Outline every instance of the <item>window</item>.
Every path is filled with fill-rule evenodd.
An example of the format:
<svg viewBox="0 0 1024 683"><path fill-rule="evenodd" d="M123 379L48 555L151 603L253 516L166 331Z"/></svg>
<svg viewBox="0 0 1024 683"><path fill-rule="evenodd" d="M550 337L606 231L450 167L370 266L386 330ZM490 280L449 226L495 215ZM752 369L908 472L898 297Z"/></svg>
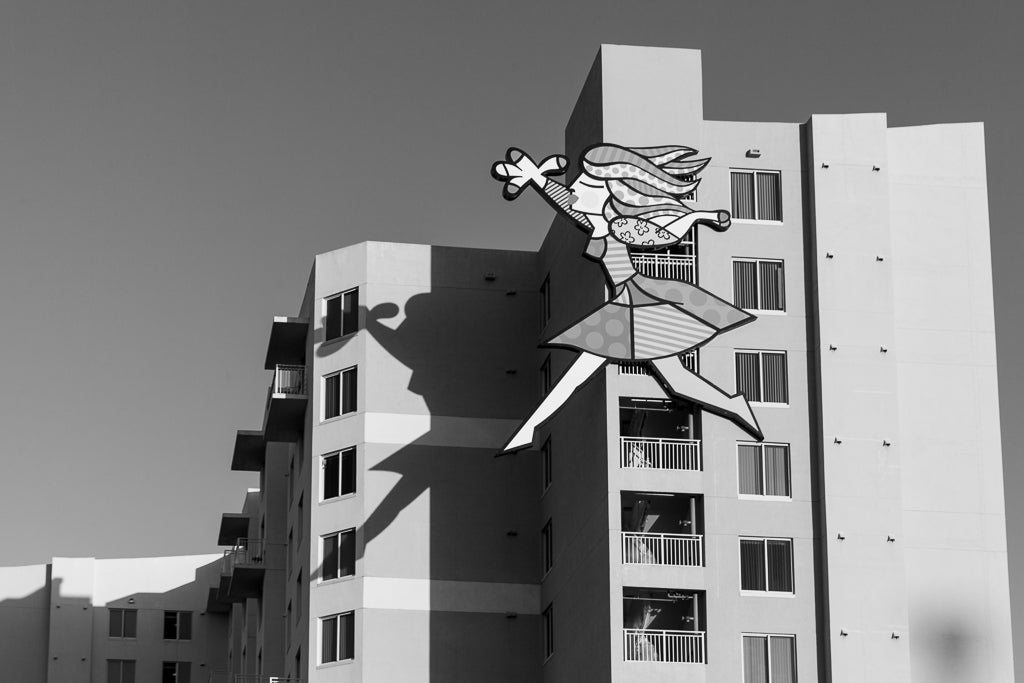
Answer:
<svg viewBox="0 0 1024 683"><path fill-rule="evenodd" d="M191 640L191 622L192 612L164 611L163 636L164 639L173 640Z"/></svg>
<svg viewBox="0 0 1024 683"><path fill-rule="evenodd" d="M549 604L542 614L543 624L543 636L544 658L546 660L552 656L554 651L554 639L553 616L553 604Z"/></svg>
<svg viewBox="0 0 1024 683"><path fill-rule="evenodd" d="M742 309L758 311L785 311L784 265L782 261L746 259L733 259L733 280L734 304Z"/></svg>
<svg viewBox="0 0 1024 683"><path fill-rule="evenodd" d="M738 392L743 393L750 402L766 404L788 404L787 358L785 351L736 351L736 387Z"/></svg>
<svg viewBox="0 0 1024 683"><path fill-rule="evenodd" d="M547 276L541 286L539 291L540 305L540 323L542 330L550 318L551 312L550 283L550 276Z"/></svg>
<svg viewBox="0 0 1024 683"><path fill-rule="evenodd" d="M546 491L550 486L552 482L552 457L551 440L550 436L544 443L542 447L542 467L543 487L542 491Z"/></svg>
<svg viewBox="0 0 1024 683"><path fill-rule="evenodd" d="M296 604L300 606L300 609L297 609L295 613L295 620L296 626L299 622L299 618L302 611L301 607L304 603L302 601L302 589L303 585L302 576L302 569L300 568L296 579L295 598Z"/></svg>
<svg viewBox="0 0 1024 683"><path fill-rule="evenodd" d="M190 683L190 662L163 662L162 671L162 683Z"/></svg>
<svg viewBox="0 0 1024 683"><path fill-rule="evenodd" d="M796 683L795 637L791 635L743 634L743 661L744 683Z"/></svg>
<svg viewBox="0 0 1024 683"><path fill-rule="evenodd" d="M324 377L324 420L356 411L356 390L357 368L353 367Z"/></svg>
<svg viewBox="0 0 1024 683"><path fill-rule="evenodd" d="M781 173L777 171L731 170L732 218L739 219L782 222L781 192Z"/></svg>
<svg viewBox="0 0 1024 683"><path fill-rule="evenodd" d="M322 537L322 569L321 580L325 581L355 574L355 530L352 529L331 534Z"/></svg>
<svg viewBox="0 0 1024 683"><path fill-rule="evenodd" d="M109 637L116 638L136 638L137 616L137 610L133 609L109 609Z"/></svg>
<svg viewBox="0 0 1024 683"><path fill-rule="evenodd" d="M323 501L354 493L356 488L355 475L355 467L356 449L353 447L339 452L323 456L322 468L323 472Z"/></svg>
<svg viewBox="0 0 1024 683"><path fill-rule="evenodd" d="M740 495L782 497L791 498L789 445L783 444L759 443L739 443L738 448L739 491Z"/></svg>
<svg viewBox="0 0 1024 683"><path fill-rule="evenodd" d="M333 615L321 619L321 664L333 662L354 659L354 616L352 611L342 614Z"/></svg>
<svg viewBox="0 0 1024 683"><path fill-rule="evenodd" d="M540 373L541 395L544 396L551 390L551 358L549 354L545 359L540 369Z"/></svg>
<svg viewBox="0 0 1024 683"><path fill-rule="evenodd" d="M325 299L325 340L329 341L356 332L358 328L358 287Z"/></svg>
<svg viewBox="0 0 1024 683"><path fill-rule="evenodd" d="M541 536L542 546L543 573L546 575L552 567L553 563L553 547L552 522L550 518L543 528Z"/></svg>
<svg viewBox="0 0 1024 683"><path fill-rule="evenodd" d="M741 586L742 591L790 593L794 592L793 580L792 539L740 538Z"/></svg>
<svg viewBox="0 0 1024 683"><path fill-rule="evenodd" d="M297 543L301 544L303 539L304 519L304 494L301 494L297 506L296 531Z"/></svg>
<svg viewBox="0 0 1024 683"><path fill-rule="evenodd" d="M135 683L135 660L107 660L107 683Z"/></svg>

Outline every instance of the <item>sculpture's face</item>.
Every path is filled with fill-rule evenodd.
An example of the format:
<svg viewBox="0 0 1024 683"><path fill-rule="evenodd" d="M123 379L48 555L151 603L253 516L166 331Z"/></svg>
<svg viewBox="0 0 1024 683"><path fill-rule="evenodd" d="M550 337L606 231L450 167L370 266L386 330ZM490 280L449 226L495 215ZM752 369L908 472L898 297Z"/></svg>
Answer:
<svg viewBox="0 0 1024 683"><path fill-rule="evenodd" d="M573 196L571 206L572 210L591 215L601 215L606 201L609 195L609 191L605 182L591 178L585 174L581 174L569 188Z"/></svg>

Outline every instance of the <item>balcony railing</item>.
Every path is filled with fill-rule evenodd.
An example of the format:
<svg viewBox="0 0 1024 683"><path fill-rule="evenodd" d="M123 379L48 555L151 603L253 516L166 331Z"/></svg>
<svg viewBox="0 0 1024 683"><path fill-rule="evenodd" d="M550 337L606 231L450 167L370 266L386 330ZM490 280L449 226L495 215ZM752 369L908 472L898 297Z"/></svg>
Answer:
<svg viewBox="0 0 1024 683"><path fill-rule="evenodd" d="M287 677L269 676L265 674L235 674L232 683L302 683L301 679L296 677Z"/></svg>
<svg viewBox="0 0 1024 683"><path fill-rule="evenodd" d="M632 437L620 437L620 467L625 468L659 469L697 471L702 471L701 441L695 440L664 438Z"/></svg>
<svg viewBox="0 0 1024 683"><path fill-rule="evenodd" d="M652 375L650 368L647 361L628 362L618 362L618 374L623 375ZM686 368L695 373L699 373L699 368L698 351L693 349L681 355L682 362Z"/></svg>
<svg viewBox="0 0 1024 683"><path fill-rule="evenodd" d="M306 391L305 382L305 367L301 365L279 365L275 365L274 381L272 387L272 393L278 394L305 395Z"/></svg>
<svg viewBox="0 0 1024 683"><path fill-rule="evenodd" d="M703 535L658 534L654 533L622 532L622 563L627 564L684 566L702 567L704 563Z"/></svg>
<svg viewBox="0 0 1024 683"><path fill-rule="evenodd" d="M705 633L700 631L643 630L639 629L623 629L623 652L625 661L651 661L689 663L705 663Z"/></svg>
<svg viewBox="0 0 1024 683"><path fill-rule="evenodd" d="M265 544L262 539L248 538L240 538L234 548L224 551L222 571L225 575L231 574L234 567L243 565L254 566L262 566L265 562Z"/></svg>
<svg viewBox="0 0 1024 683"><path fill-rule="evenodd" d="M634 267L643 275L654 278L677 280L695 284L696 278L694 255L633 253L631 255Z"/></svg>

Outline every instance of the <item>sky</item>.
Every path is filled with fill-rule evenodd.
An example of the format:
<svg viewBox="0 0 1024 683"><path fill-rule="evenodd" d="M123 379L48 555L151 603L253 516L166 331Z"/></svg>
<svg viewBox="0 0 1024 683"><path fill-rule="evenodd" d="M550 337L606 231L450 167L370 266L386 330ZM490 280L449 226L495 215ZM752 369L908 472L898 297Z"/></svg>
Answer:
<svg viewBox="0 0 1024 683"><path fill-rule="evenodd" d="M1024 241L1012 200L1024 181L1024 90L1022 86L1024 4L988 2L602 2L263 2L259 0L90 2L4 0L0 5L0 378L0 540L0 565L43 563L53 556L136 556L214 552L220 514L238 510L254 476L229 471L235 429L259 429L268 377L262 366L273 315L296 315L314 254L369 239L536 250L551 219L542 202L503 202L488 167L511 144L540 156L561 150L565 123L601 42L702 49L705 119L802 122L815 113L887 112L890 126L969 121L985 122L1011 583L1019 653L1024 637L1024 498L1012 494L1024 484L1023 436L1015 430L1024 396L1024 363L1013 353L1024 346Z"/></svg>

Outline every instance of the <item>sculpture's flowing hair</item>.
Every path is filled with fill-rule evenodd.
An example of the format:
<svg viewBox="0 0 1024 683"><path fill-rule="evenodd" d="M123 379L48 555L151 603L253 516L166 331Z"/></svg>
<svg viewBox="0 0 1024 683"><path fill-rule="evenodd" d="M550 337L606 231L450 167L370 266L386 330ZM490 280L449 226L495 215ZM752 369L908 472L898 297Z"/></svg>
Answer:
<svg viewBox="0 0 1024 683"><path fill-rule="evenodd" d="M650 219L661 216L681 217L694 211L681 199L696 189L700 181L694 177L708 164L709 159L689 159L697 150L683 146L671 146L636 148L626 148L610 144L593 146L585 152L582 165L585 173L593 178L607 183L610 194L603 211L605 218L610 221L620 218L635 219Z"/></svg>

